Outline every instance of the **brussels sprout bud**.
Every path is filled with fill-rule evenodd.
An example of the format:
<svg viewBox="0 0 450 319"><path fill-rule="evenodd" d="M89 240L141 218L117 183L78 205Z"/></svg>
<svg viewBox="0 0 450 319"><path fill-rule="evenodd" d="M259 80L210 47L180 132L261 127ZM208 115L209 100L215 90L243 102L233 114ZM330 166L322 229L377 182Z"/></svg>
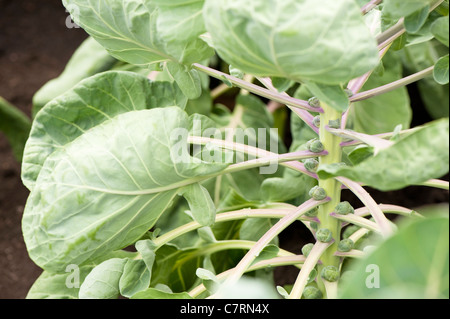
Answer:
<svg viewBox="0 0 450 319"><path fill-rule="evenodd" d="M340 119L336 119L338 120L330 120L328 124L329 127L332 128L336 129L340 129L341 125L341 123Z"/></svg>
<svg viewBox="0 0 450 319"><path fill-rule="evenodd" d="M319 227L319 224L316 222L310 222L310 227L315 231L317 231Z"/></svg>
<svg viewBox="0 0 450 319"><path fill-rule="evenodd" d="M316 159L311 158L306 160L305 159L304 165L306 170L308 170L310 172L314 173L316 172L319 165L319 161Z"/></svg>
<svg viewBox="0 0 450 319"><path fill-rule="evenodd" d="M315 244L310 243L305 245L304 245L301 250L303 255L306 257L308 256L312 249L314 245Z"/></svg>
<svg viewBox="0 0 450 319"><path fill-rule="evenodd" d="M308 217L316 217L318 214L318 207L316 207L312 209L305 213L304 215Z"/></svg>
<svg viewBox="0 0 450 319"><path fill-rule="evenodd" d="M320 140L316 139L314 139L307 142L307 146L308 150L314 153L319 153L323 151L324 151L324 147Z"/></svg>
<svg viewBox="0 0 450 319"><path fill-rule="evenodd" d="M327 195L326 191L322 188L318 186L314 186L309 192L309 196L313 198L314 200L319 201L324 199L328 196Z"/></svg>
<svg viewBox="0 0 450 319"><path fill-rule="evenodd" d="M354 95L353 91L349 89L345 89L345 91L348 97L350 98Z"/></svg>
<svg viewBox="0 0 450 319"><path fill-rule="evenodd" d="M322 299L323 296L321 291L317 288L313 286L306 286L303 292L303 298L306 299Z"/></svg>
<svg viewBox="0 0 450 319"><path fill-rule="evenodd" d="M320 228L316 233L316 237L318 241L325 243L329 243L333 238L332 236L332 232L329 229L325 228Z"/></svg>
<svg viewBox="0 0 450 319"><path fill-rule="evenodd" d="M339 272L338 268L334 266L327 266L323 268L321 272L321 277L326 280L330 282L334 282L338 280L340 275Z"/></svg>
<svg viewBox="0 0 450 319"><path fill-rule="evenodd" d="M318 98L317 97L313 97L308 100L308 103L311 107L318 108L320 107L320 102Z"/></svg>
<svg viewBox="0 0 450 319"><path fill-rule="evenodd" d="M342 202L340 202L335 208L335 212L338 214L345 215L352 214L354 213L354 209L347 200Z"/></svg>
<svg viewBox="0 0 450 319"><path fill-rule="evenodd" d="M340 241L338 245L338 251L343 252L348 252L353 249L354 245L354 241L348 238Z"/></svg>
<svg viewBox="0 0 450 319"><path fill-rule="evenodd" d="M320 123L321 119L320 121L320 116L315 116L313 120L313 124L315 127L320 128Z"/></svg>

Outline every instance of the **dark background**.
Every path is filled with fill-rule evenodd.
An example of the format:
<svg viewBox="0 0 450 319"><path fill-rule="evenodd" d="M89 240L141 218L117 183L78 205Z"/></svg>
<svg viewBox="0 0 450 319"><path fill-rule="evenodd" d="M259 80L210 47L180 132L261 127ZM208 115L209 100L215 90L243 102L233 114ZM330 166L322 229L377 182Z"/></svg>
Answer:
<svg viewBox="0 0 450 319"><path fill-rule="evenodd" d="M32 98L35 92L49 80L59 75L74 51L87 36L82 29L70 29L66 27L67 14L60 0L0 0L0 95L30 116ZM20 179L20 165L15 160L5 137L0 132L0 299L17 299L24 298L33 282L42 272L28 257L21 233L21 219L28 193ZM414 208L420 205L444 202L448 202L448 191L444 191L421 187L410 187L403 190L389 193L371 192L377 202L396 204ZM295 223L280 236L281 247L300 254L302 244L311 240L311 235L304 228ZM414 84L409 87L412 96L414 113L413 125L419 125L430 120L416 94ZM276 283L280 285L291 283L295 280L298 270L287 267L280 267L275 270ZM345 191L343 196L358 208L361 204Z"/></svg>
<svg viewBox="0 0 450 319"><path fill-rule="evenodd" d="M32 98L35 92L49 80L59 75L74 51L87 36L83 29L67 29L66 24L67 14L61 0L0 0L0 95L30 116ZM0 298L24 298L31 285L41 272L39 268L32 263L26 251L21 232L21 220L24 206L29 192L22 184L20 177L20 166L14 158L5 137L0 132Z"/></svg>

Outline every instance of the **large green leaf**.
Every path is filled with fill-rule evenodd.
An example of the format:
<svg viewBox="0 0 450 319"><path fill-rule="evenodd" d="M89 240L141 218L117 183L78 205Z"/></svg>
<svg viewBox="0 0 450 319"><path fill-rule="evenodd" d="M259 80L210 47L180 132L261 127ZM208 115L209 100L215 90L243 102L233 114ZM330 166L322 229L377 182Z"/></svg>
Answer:
<svg viewBox="0 0 450 319"><path fill-rule="evenodd" d="M55 151L63 147L91 128L119 114L135 110L141 110L159 107L174 106L185 107L187 100L176 85L168 82L151 82L144 76L129 72L115 71L110 71L96 75L81 82L73 88L49 103L40 111L36 117L31 130L30 137L25 147L22 171L22 180L29 189L33 189L35 182L47 157Z"/></svg>
<svg viewBox="0 0 450 319"><path fill-rule="evenodd" d="M46 160L25 208L23 220L23 233L30 257L42 268L56 272L61 271L68 264L81 264L90 259L99 257L109 252L128 246L143 236L155 223L161 214L171 205L173 200L181 191L183 187L199 182L211 175L219 172L225 168L227 164L204 162L193 158L186 152L176 153L175 149L187 149L187 136L173 136L179 130L186 130L190 127L187 114L178 107L168 107L149 110L133 111L117 116L87 131L82 135L49 156Z"/></svg>
<svg viewBox="0 0 450 319"><path fill-rule="evenodd" d="M98 42L91 37L88 37L75 52L64 69L60 76L50 81L37 91L33 98L33 113L35 114L50 101L75 86L79 81L96 74L107 70L112 67L117 60L112 57Z"/></svg>
<svg viewBox="0 0 450 319"><path fill-rule="evenodd" d="M160 63L170 61L185 63L200 62L214 53L209 49L207 44L198 39L199 34L204 33L203 21L200 10L201 2L197 1L178 1L167 9L161 1L141 0L62 0L65 6L71 14L74 21L83 28L93 37L108 50L111 55L121 60L137 65L146 66L155 64L158 68ZM183 30L183 36L174 39L176 31ZM183 12L181 20L174 22L179 12Z"/></svg>
<svg viewBox="0 0 450 319"><path fill-rule="evenodd" d="M308 80L325 84L339 84L361 75L375 67L379 60L376 42L365 23L357 5L353 0L321 0L296 0L274 1L256 0L246 1L244 6L240 0L206 0L204 8L204 17L207 30L211 34L214 47L225 61L244 72L260 76L270 76L286 78L296 81Z"/></svg>
<svg viewBox="0 0 450 319"><path fill-rule="evenodd" d="M12 148L15 157L18 161L22 160L25 145L29 135L31 127L31 121L24 113L1 97L0 98L0 133L5 134Z"/></svg>
<svg viewBox="0 0 450 319"><path fill-rule="evenodd" d="M352 167L332 164L319 166L318 175L322 178L327 178L339 176L343 176L384 191L399 189L411 185L424 182L429 179L434 178L438 178L446 174L449 168L449 118L433 122L406 137L389 147L380 151L374 156Z"/></svg>
<svg viewBox="0 0 450 319"><path fill-rule="evenodd" d="M368 134L378 134L393 131L397 125L402 125L403 129L409 128L412 118L412 112L408 92L406 88L399 88L399 89L362 101L356 103L352 109L349 118L352 124L354 130L360 132ZM402 67L399 59L392 55L388 55L383 60L385 69L382 75L373 74L364 86L363 91L372 89L393 82L402 78Z"/></svg>
<svg viewBox="0 0 450 319"><path fill-rule="evenodd" d="M202 40L198 36L206 32L202 12L204 0L183 0L175 1L147 0L151 3L158 7L157 27L159 36L164 40L165 47L165 51L172 56L176 57L179 62L187 65L204 60L207 57L214 56L214 50Z"/></svg>
<svg viewBox="0 0 450 319"><path fill-rule="evenodd" d="M383 3L383 14L388 17L393 18L399 18L408 16L428 5L431 5L435 0L406 0L408 1L402 0L384 0Z"/></svg>
<svg viewBox="0 0 450 319"><path fill-rule="evenodd" d="M398 233L385 241L369 256L353 265L354 274L340 287L340 297L346 299L422 299L426 298L435 299L440 298L449 299L449 217L434 217L417 221L400 229Z"/></svg>

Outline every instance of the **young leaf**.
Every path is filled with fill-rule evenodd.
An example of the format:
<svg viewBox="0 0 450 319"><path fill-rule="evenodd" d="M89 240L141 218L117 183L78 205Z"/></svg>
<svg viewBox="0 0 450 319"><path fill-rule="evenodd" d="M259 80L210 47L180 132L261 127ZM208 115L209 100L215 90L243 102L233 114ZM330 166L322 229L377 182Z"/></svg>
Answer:
<svg viewBox="0 0 450 319"><path fill-rule="evenodd" d="M433 73L434 79L435 79L437 83L444 85L449 83L449 55L446 55L438 60L435 65L435 67Z"/></svg>
<svg viewBox="0 0 450 319"><path fill-rule="evenodd" d="M141 254L142 259L145 263L147 267L151 274L155 258L155 248L153 243L149 240L141 240L137 242L136 242L135 246L137 251Z"/></svg>
<svg viewBox="0 0 450 319"><path fill-rule="evenodd" d="M175 149L187 150L187 136L181 134L181 140L177 135L178 130L185 131L189 127L187 114L177 107L170 107L124 113L91 129L47 158L26 206L23 219L23 232L30 256L41 268L57 271L72 263L80 265L89 259L96 258L112 250L116 250L131 244L140 238L151 228L162 213L169 207L181 188L198 182L210 175L222 171L228 164L202 162L193 158L186 152L177 153Z"/></svg>
<svg viewBox="0 0 450 319"><path fill-rule="evenodd" d="M298 1L294 0L270 1L252 0L243 5L241 0L205 0L204 15L206 28L211 36L216 50L225 61L247 73L259 76L269 76L285 78L299 82L307 80L325 84L336 85L361 75L378 65L378 52L375 40L366 26L357 4L352 0L335 1L331 0L320 1L312 0Z"/></svg>
<svg viewBox="0 0 450 319"><path fill-rule="evenodd" d="M312 82L308 81L305 81L305 84L309 91L322 102L341 112L347 111L350 103L348 95L342 87L338 85L325 85Z"/></svg>
<svg viewBox="0 0 450 319"><path fill-rule="evenodd" d="M25 148L22 169L22 181L31 191L45 161L52 153L68 144L91 128L120 114L131 111L170 106L177 106L184 108L187 101L177 85L167 82L151 82L145 77L131 72L115 71L108 71L84 80L73 88L49 103L36 117L31 130L30 136Z"/></svg>
<svg viewBox="0 0 450 319"><path fill-rule="evenodd" d="M434 36L442 43L448 47L449 47L449 18L450 17L447 16L436 19L432 24L431 27L431 31Z"/></svg>
<svg viewBox="0 0 450 319"><path fill-rule="evenodd" d="M165 51L170 55L176 58L179 62L187 65L204 60L214 55L214 50L198 36L206 32L203 19L202 12L204 0L190 0L172 1L151 0L147 1L158 7L157 24L158 34L164 42Z"/></svg>
<svg viewBox="0 0 450 319"><path fill-rule="evenodd" d="M426 5L426 6L419 10L406 17L404 21L404 25L407 32L412 33L419 31L424 24L428 17L429 13L429 5Z"/></svg>
<svg viewBox="0 0 450 319"><path fill-rule="evenodd" d="M128 298L132 296L138 292L142 291L148 288L150 283L151 278L151 274L148 268L145 263L142 259L136 260L128 259L123 269L123 273L119 281L119 290L121 295Z"/></svg>
<svg viewBox="0 0 450 319"><path fill-rule="evenodd" d="M428 5L430 5L435 1L431 0L409 0L407 1L403 0L384 0L383 3L383 8L382 13L387 17L395 19L408 16L421 9Z"/></svg>
<svg viewBox="0 0 450 319"><path fill-rule="evenodd" d="M40 88L33 97L33 113L34 115L49 102L58 96L64 93L73 87L82 80L96 74L110 69L117 60L110 55L96 40L89 36L79 47L70 59L62 73L57 78L53 79Z"/></svg>
<svg viewBox="0 0 450 319"><path fill-rule="evenodd" d="M22 161L25 145L29 135L31 127L31 122L29 118L22 112L19 109L12 105L1 97L0 98L0 133L5 134L12 148L15 157L18 161Z"/></svg>
<svg viewBox="0 0 450 319"><path fill-rule="evenodd" d="M215 274L210 271L206 269L200 268L198 268L196 272L197 277L199 277L202 281L207 290L212 294L214 294L218 289L220 284L219 281L215 275Z"/></svg>
<svg viewBox="0 0 450 319"><path fill-rule="evenodd" d="M448 119L443 119L430 124L402 139L393 145L385 149L381 150L374 156L352 167L340 165L319 165L318 176L324 179L337 176L341 176L346 177L384 191L399 189L414 184L421 183L432 178L438 178L444 175L448 172L449 152L449 123Z"/></svg>
<svg viewBox="0 0 450 319"><path fill-rule="evenodd" d="M448 280L443 279L449 274L449 222L448 217L429 217L431 218L417 220L410 224L400 228L397 233L380 244L378 248L366 258L352 265L353 273L340 287L340 297L344 299L437 299L449 298L449 287Z"/></svg>
<svg viewBox="0 0 450 319"><path fill-rule="evenodd" d="M202 90L200 77L197 70L191 69L193 70L187 70L186 67L178 63L168 62L167 65L167 72L171 75L182 91L188 99L196 99L200 97Z"/></svg>
<svg viewBox="0 0 450 319"><path fill-rule="evenodd" d="M180 193L187 201L191 212L195 220L201 225L206 226L210 226L214 224L215 220L216 213L216 209L214 204L208 191L202 186L198 183L195 183L184 188Z"/></svg>
<svg viewBox="0 0 450 319"><path fill-rule="evenodd" d="M119 288L119 283L128 259L113 258L102 263L93 269L86 278L80 288L79 295L79 299L117 299L120 293Z"/></svg>

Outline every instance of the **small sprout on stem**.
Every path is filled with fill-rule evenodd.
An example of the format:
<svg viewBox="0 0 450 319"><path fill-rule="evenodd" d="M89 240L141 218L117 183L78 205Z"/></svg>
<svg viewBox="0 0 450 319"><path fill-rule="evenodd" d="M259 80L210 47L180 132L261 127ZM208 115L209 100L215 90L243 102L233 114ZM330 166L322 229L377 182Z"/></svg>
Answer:
<svg viewBox="0 0 450 319"><path fill-rule="evenodd" d="M354 214L354 209L348 201L342 201L344 202L340 202L335 208L335 213L342 215Z"/></svg>
<svg viewBox="0 0 450 319"><path fill-rule="evenodd" d="M319 161L318 160L314 158L311 158L304 161L304 163L305 169L309 171L310 172L315 173L317 170L319 165Z"/></svg>
<svg viewBox="0 0 450 319"><path fill-rule="evenodd" d="M317 240L323 243L328 243L332 241L333 240L332 231L326 228L321 228L316 232L316 236Z"/></svg>
<svg viewBox="0 0 450 319"><path fill-rule="evenodd" d="M321 272L321 277L325 280L329 281L330 282L336 282L339 278L340 275L339 272L338 268L334 266L327 266L323 268Z"/></svg>
<svg viewBox="0 0 450 319"><path fill-rule="evenodd" d="M303 298L306 299L322 299L323 297L322 292L317 288L313 286L306 286L303 292Z"/></svg>
<svg viewBox="0 0 450 319"><path fill-rule="evenodd" d="M312 222L314 221L310 222L310 227L315 231L317 231L319 227L319 224L316 222Z"/></svg>
<svg viewBox="0 0 450 319"><path fill-rule="evenodd" d="M354 243L352 239L347 238L342 240L341 240L338 245L338 251L343 252L347 252L351 251L354 247Z"/></svg>
<svg viewBox="0 0 450 319"><path fill-rule="evenodd" d="M324 200L327 196L327 195L326 191L322 188L318 186L314 186L309 192L309 194L314 200L319 201Z"/></svg>
<svg viewBox="0 0 450 319"><path fill-rule="evenodd" d="M320 122L321 124L320 120L320 116L315 116L313 119L313 123L315 127L320 128Z"/></svg>
<svg viewBox="0 0 450 319"><path fill-rule="evenodd" d="M303 255L307 258L312 249L314 245L315 244L309 243L305 245L304 245L301 250Z"/></svg>
<svg viewBox="0 0 450 319"><path fill-rule="evenodd" d="M345 90L345 91L348 97L351 98L354 94L352 90L348 88L346 89Z"/></svg>
<svg viewBox="0 0 450 319"><path fill-rule="evenodd" d="M341 128L341 120L339 119L335 119L337 120L330 120L328 124L328 125L330 128L339 129Z"/></svg>
<svg viewBox="0 0 450 319"><path fill-rule="evenodd" d="M324 151L324 147L322 143L319 139L313 139L309 141L308 140L306 147L307 145L308 150L314 153L319 153Z"/></svg>
<svg viewBox="0 0 450 319"><path fill-rule="evenodd" d="M318 108L320 107L320 102L318 98L317 97L313 97L308 100L308 103L311 107Z"/></svg>

